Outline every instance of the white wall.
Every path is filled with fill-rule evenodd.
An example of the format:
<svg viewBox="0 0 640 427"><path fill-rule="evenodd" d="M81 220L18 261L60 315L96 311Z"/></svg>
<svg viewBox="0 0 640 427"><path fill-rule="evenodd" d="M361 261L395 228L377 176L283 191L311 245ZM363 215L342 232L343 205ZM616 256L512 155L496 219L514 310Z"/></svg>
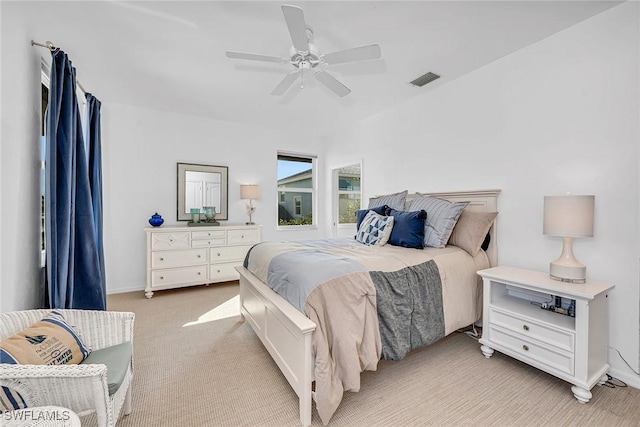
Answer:
<svg viewBox="0 0 640 427"><path fill-rule="evenodd" d="M411 191L439 191L500 188L502 193L499 199L499 263L547 271L549 262L560 255L561 239L542 235L542 196L569 192L596 195L595 238L575 240L574 249L577 258L586 265L589 279L613 282L616 287L610 294L610 345L620 351L631 365L638 371L639 321L639 286L638 267L640 235L639 180L639 48L640 44L638 2L622 5L433 90L398 107L364 121L349 133L336 138L327 160L328 166L341 163L342 158L362 155L364 159L363 177L365 197L407 189ZM615 352L611 350L609 357L614 375L639 387L640 382Z"/></svg>
<svg viewBox="0 0 640 427"><path fill-rule="evenodd" d="M322 228L306 231L276 231L277 218L276 195L277 150L283 150L322 155L323 147L307 139L305 148L300 147L297 135L289 135L285 130L276 132L271 130L123 105L102 105L105 259L107 271L107 287L109 293L144 289L146 275L145 236L143 229L149 226L147 220L156 211L165 218L165 225L176 224L177 162L229 166L228 204L229 220L222 223L239 224L247 222L246 201L240 199L240 184L259 184L262 188L261 199L253 201L257 211L253 215L253 221L262 225L262 239L311 238L321 236L327 231ZM324 172L319 179L323 183Z"/></svg>
<svg viewBox="0 0 640 427"><path fill-rule="evenodd" d="M41 306L44 300L44 284L40 267L39 227L40 215L40 155L39 151L40 109L40 52L30 46L29 34L34 30L28 23L13 18L7 10L12 11L12 5L2 4L1 25L2 29L1 46L2 53L1 74L1 120L0 145L2 152L0 160L0 269L0 311Z"/></svg>

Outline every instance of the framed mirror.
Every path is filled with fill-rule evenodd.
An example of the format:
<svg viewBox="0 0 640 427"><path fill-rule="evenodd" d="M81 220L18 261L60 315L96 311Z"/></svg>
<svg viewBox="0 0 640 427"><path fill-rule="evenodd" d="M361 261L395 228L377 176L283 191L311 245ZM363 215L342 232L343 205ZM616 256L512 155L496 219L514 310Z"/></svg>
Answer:
<svg viewBox="0 0 640 427"><path fill-rule="evenodd" d="M189 221L191 217L190 213L192 208L198 208L202 214L204 206L214 206L216 211L215 220L228 220L228 167L224 166L203 165L197 164L177 163L177 221Z"/></svg>

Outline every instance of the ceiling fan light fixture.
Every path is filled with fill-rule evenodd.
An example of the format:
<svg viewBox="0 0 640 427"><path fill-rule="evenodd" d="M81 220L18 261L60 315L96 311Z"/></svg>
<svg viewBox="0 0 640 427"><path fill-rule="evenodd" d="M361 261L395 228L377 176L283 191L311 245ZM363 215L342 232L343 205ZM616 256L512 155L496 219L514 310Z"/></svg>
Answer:
<svg viewBox="0 0 640 427"><path fill-rule="evenodd" d="M429 72L417 78L409 83L415 86L421 87L441 77L435 73Z"/></svg>

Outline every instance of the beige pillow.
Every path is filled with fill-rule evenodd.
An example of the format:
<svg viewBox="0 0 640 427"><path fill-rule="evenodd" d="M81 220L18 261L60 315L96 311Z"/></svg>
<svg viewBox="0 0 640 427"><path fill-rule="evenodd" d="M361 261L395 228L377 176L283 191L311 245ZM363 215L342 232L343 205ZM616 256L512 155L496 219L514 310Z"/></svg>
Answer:
<svg viewBox="0 0 640 427"><path fill-rule="evenodd" d="M90 353L89 347L85 346L72 326L67 323L61 312L54 310L49 315L25 329L7 338L0 342L0 363L19 364L52 365L77 364L83 361Z"/></svg>
<svg viewBox="0 0 640 427"><path fill-rule="evenodd" d="M448 244L457 246L463 249L473 256L477 254L498 213L496 212L484 212L470 211L466 208L460 216L451 234Z"/></svg>

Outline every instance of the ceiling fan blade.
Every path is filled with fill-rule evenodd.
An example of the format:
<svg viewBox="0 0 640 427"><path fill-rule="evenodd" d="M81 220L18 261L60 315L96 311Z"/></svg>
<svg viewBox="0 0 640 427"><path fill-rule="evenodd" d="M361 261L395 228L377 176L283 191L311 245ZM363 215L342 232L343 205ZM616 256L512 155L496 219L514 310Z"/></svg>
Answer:
<svg viewBox="0 0 640 427"><path fill-rule="evenodd" d="M374 45L358 47L344 50L323 55L322 59L325 63L330 65L351 62L366 60L377 59L381 57L381 51L379 45L375 44Z"/></svg>
<svg viewBox="0 0 640 427"><path fill-rule="evenodd" d="M302 9L296 6L286 5L281 6L285 18L294 48L299 52L304 53L308 53L309 51L306 23L304 19L304 14Z"/></svg>
<svg viewBox="0 0 640 427"><path fill-rule="evenodd" d="M270 94L277 96L283 95L296 80L299 74L297 71L293 71L284 77L284 78L278 85Z"/></svg>
<svg viewBox="0 0 640 427"><path fill-rule="evenodd" d="M228 51L227 50L226 55L228 58L239 59L252 60L268 62L279 63L287 63L288 61L287 59L278 57L265 55L247 53Z"/></svg>
<svg viewBox="0 0 640 427"><path fill-rule="evenodd" d="M328 73L324 71L318 71L314 73L314 77L321 83L331 90L340 97L343 97L349 94L352 91Z"/></svg>

